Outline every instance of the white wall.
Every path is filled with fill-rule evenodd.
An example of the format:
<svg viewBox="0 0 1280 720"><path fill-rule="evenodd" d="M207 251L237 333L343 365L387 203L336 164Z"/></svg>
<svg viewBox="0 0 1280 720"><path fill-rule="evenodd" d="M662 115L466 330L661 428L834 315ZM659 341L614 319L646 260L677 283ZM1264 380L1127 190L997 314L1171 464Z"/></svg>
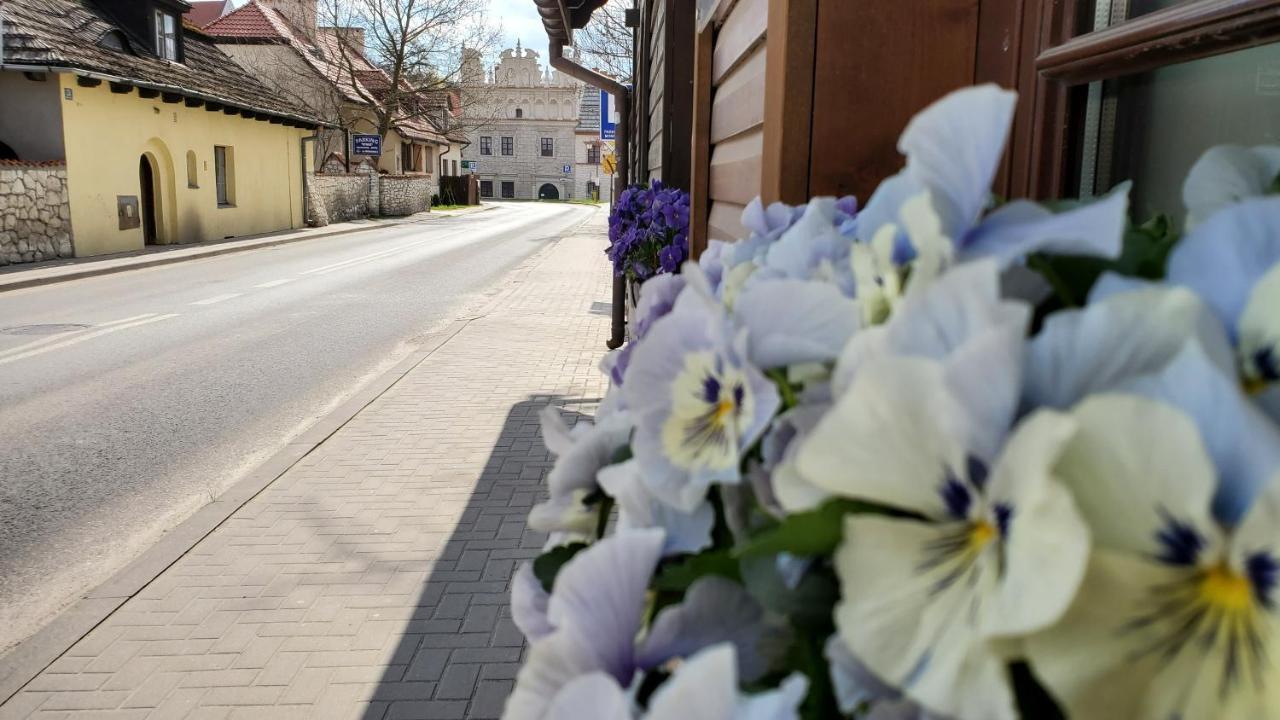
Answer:
<svg viewBox="0 0 1280 720"><path fill-rule="evenodd" d="M63 140L60 93L58 80L55 75L47 74L43 83L27 79L22 72L0 72L0 141L12 148L21 160L32 161L64 160L65 156Z"/></svg>

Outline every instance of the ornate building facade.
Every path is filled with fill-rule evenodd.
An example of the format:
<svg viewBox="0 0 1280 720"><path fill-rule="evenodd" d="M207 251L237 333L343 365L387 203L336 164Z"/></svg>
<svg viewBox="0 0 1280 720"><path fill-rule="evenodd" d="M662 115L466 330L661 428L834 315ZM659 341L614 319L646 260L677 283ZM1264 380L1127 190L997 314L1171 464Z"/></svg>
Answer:
<svg viewBox="0 0 1280 720"><path fill-rule="evenodd" d="M504 49L497 64L487 71L478 53L467 51L463 63L463 104L467 127L478 128L466 131L469 143L462 151L463 160L474 161L482 197L500 199L566 199L585 195L576 179L580 164L577 160L579 105L583 89L580 83L556 70L542 68L537 51L522 48L518 43L515 49Z"/></svg>

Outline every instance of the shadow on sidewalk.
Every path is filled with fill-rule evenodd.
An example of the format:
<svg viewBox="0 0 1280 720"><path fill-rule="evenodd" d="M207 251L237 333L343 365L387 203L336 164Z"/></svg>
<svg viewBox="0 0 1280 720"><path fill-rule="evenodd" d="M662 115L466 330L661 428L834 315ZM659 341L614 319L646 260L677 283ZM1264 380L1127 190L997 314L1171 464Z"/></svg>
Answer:
<svg viewBox="0 0 1280 720"><path fill-rule="evenodd" d="M539 414L546 405L557 406L568 425L592 417L573 408L595 408L599 398L568 398L557 395L535 395L510 407L498 440L482 469L456 527L442 547L417 600L416 609L405 627L362 720L399 720L411 718L499 718L524 654L524 639L511 621L509 606L510 579L519 563L538 556L546 536L524 528L530 507L544 496L544 477L553 459L542 443Z"/></svg>

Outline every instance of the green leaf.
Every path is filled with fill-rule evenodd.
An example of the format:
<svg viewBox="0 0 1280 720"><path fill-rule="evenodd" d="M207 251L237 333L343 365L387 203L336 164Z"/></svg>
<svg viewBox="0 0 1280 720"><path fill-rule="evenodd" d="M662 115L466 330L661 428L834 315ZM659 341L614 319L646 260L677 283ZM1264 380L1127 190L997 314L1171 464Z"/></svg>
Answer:
<svg viewBox="0 0 1280 720"><path fill-rule="evenodd" d="M736 553L739 557L747 557L785 553L804 556L823 556L833 552L841 540L843 532L843 518L846 514L857 513L890 514L888 509L857 501L837 499L831 500L814 510L790 515L773 527L760 533L737 548Z"/></svg>
<svg viewBox="0 0 1280 720"><path fill-rule="evenodd" d="M567 545L559 546L545 552L533 561L533 569L535 576L541 583L546 592L551 592L556 577L563 566L577 554L589 546L585 543L572 543Z"/></svg>
<svg viewBox="0 0 1280 720"><path fill-rule="evenodd" d="M610 461L610 465L623 463L633 458L633 452L631 446L628 444L617 449L614 453Z"/></svg>
<svg viewBox="0 0 1280 720"><path fill-rule="evenodd" d="M653 589L661 591L683 592L698 578L713 575L725 577L737 581L741 579L737 561L731 555L728 549L705 551L696 555L688 556L678 561L665 564L658 571L652 585Z"/></svg>
<svg viewBox="0 0 1280 720"><path fill-rule="evenodd" d="M830 634L832 623L832 612L839 595L839 585L834 573L827 564L815 562L805 573L794 587L789 586L780 573L774 557L748 557L742 559L740 565L743 584L751 595L766 609L789 618L794 627L820 631Z"/></svg>

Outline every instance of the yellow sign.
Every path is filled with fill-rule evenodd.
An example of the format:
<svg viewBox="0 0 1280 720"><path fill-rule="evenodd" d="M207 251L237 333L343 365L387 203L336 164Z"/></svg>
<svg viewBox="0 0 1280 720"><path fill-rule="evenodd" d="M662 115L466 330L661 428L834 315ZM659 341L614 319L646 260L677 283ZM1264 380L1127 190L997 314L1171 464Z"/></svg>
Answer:
<svg viewBox="0 0 1280 720"><path fill-rule="evenodd" d="M610 153L603 156L601 164L604 172L609 175L614 175L616 168L616 159L614 154Z"/></svg>

